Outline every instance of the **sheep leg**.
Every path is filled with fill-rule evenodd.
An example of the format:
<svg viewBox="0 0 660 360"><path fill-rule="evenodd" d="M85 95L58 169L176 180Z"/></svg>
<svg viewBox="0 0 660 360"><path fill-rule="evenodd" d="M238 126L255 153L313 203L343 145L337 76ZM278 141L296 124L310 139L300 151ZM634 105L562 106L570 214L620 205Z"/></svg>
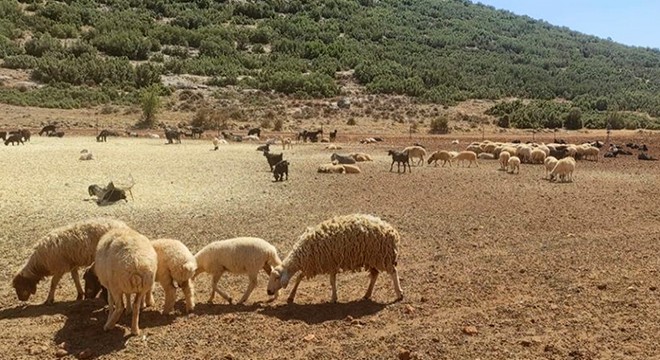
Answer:
<svg viewBox="0 0 660 360"><path fill-rule="evenodd" d="M161 283L163 287L165 295L165 300L163 308L163 314L169 314L173 311L176 300L176 289L173 285L171 277L167 274ZM149 296L147 294L147 299Z"/></svg>
<svg viewBox="0 0 660 360"><path fill-rule="evenodd" d="M75 268L71 271L71 275L77 290L77 300L82 300L84 296L84 293L81 284L79 275L78 270L79 269Z"/></svg>
<svg viewBox="0 0 660 360"><path fill-rule="evenodd" d="M220 277L220 275L216 275L214 274L212 278L211 289L211 293L208 303L213 303L214 298L215 294L215 289Z"/></svg>
<svg viewBox="0 0 660 360"><path fill-rule="evenodd" d="M140 335L139 323L139 319L140 307L142 303L145 299L146 294L147 293L143 292L136 296L135 302L133 304L133 310L131 327L131 331L132 335ZM151 292L148 289L147 292Z"/></svg>
<svg viewBox="0 0 660 360"><path fill-rule="evenodd" d="M237 303L238 304L242 304L246 301L253 291L257 284L257 273L253 273L255 274L249 274L249 282L248 287L242 297Z"/></svg>
<svg viewBox="0 0 660 360"><path fill-rule="evenodd" d="M331 303L335 303L337 302L337 298L336 279L336 273L331 273L329 277L330 277L331 293Z"/></svg>
<svg viewBox="0 0 660 360"><path fill-rule="evenodd" d="M187 280L185 281L184 281L179 284L183 291L185 296L186 307L186 311L188 312L192 312L193 311L195 306L194 289L194 285L192 281L193 280Z"/></svg>
<svg viewBox="0 0 660 360"><path fill-rule="evenodd" d="M392 172L393 168L393 165L395 161L393 160L391 164L390 170L388 171Z"/></svg>
<svg viewBox="0 0 660 360"><path fill-rule="evenodd" d="M297 278L287 300L288 303L292 303L293 302L299 285L302 280L303 276L301 273Z"/></svg>
<svg viewBox="0 0 660 360"><path fill-rule="evenodd" d="M54 302L54 294L58 284L63 274L54 274L51 280L50 288L49 293L46 300L44 304L47 305L52 305Z"/></svg>
<svg viewBox="0 0 660 360"><path fill-rule="evenodd" d="M114 306L111 306L112 310L109 314L107 321L103 328L105 332L114 328L122 313L124 309L123 298L122 294L120 293L113 296L109 290L109 300L112 299L114 300Z"/></svg>
<svg viewBox="0 0 660 360"><path fill-rule="evenodd" d="M373 289L379 274L378 270L374 268L370 268L370 282L366 293L363 298L364 299L370 299L372 295Z"/></svg>
<svg viewBox="0 0 660 360"><path fill-rule="evenodd" d="M214 276L213 290L216 292L232 305L233 301L231 297L217 285L220 277L222 273L218 275L217 280ZM212 296L209 302L212 302L213 295L212 291Z"/></svg>
<svg viewBox="0 0 660 360"><path fill-rule="evenodd" d="M153 294L152 291L149 291L145 296L145 298L143 304L145 306L141 306L144 308L145 307L150 307L154 306L155 302L153 298ZM170 286L173 286L171 281L169 282Z"/></svg>
<svg viewBox="0 0 660 360"><path fill-rule="evenodd" d="M396 292L397 298L396 300L399 301L403 299L403 292L401 288L397 270L395 269L397 268L393 268L393 271L389 274L392 279L395 292Z"/></svg>

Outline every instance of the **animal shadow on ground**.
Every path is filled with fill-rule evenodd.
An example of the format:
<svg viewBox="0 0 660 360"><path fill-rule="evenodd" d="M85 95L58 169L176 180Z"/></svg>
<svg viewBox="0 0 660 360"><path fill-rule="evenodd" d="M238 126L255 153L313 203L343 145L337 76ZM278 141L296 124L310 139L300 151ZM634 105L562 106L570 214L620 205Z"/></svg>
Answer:
<svg viewBox="0 0 660 360"><path fill-rule="evenodd" d="M378 313L390 304L377 303L370 300L360 300L346 303L330 303L306 304L298 304L294 303L285 305L264 307L260 313L265 315L275 317L281 320L299 320L309 324L319 324L328 321L345 319L349 316L355 319Z"/></svg>
<svg viewBox="0 0 660 360"><path fill-rule="evenodd" d="M62 327L54 334L54 344L66 343L65 349L75 357L83 351L90 351L93 358L113 353L126 347L127 341L130 337L131 315L124 313L120 319L115 329L106 332L102 329L107 317L107 312L104 307L104 302L100 299L85 300L58 302L53 305L23 305L0 310L0 319L33 318L46 315L50 316L59 314L66 318ZM139 323L142 333L148 333L150 328L164 326L173 322L175 316L165 316L152 307L141 310Z"/></svg>

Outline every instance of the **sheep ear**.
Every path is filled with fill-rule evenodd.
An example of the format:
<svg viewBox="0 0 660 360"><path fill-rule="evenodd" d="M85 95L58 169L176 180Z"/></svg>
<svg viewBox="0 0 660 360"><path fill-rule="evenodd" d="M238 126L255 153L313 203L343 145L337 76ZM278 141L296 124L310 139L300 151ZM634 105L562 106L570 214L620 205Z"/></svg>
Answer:
<svg viewBox="0 0 660 360"><path fill-rule="evenodd" d="M282 288L286 288L288 285L290 278L289 273L285 271L281 273L280 280L282 287Z"/></svg>

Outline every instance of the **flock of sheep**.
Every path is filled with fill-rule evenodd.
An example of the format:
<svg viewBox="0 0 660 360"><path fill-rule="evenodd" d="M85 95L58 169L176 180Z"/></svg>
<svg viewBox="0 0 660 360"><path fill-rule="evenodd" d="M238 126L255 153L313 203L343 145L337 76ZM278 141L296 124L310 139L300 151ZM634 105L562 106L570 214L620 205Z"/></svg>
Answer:
<svg viewBox="0 0 660 360"><path fill-rule="evenodd" d="M132 315L131 334L139 334L139 315L141 307L154 305L152 293L155 282L161 283L165 294L163 314L173 312L176 296L175 283L184 291L187 312L193 311L195 307L193 279L201 273L209 273L212 277L210 303L216 292L231 304L234 299L217 285L223 273L247 274L249 278L248 288L237 303L244 303L257 285L257 275L261 268L269 275L267 294L272 297L269 302L275 300L281 288L286 288L293 277L299 272L287 300L292 303L302 279L328 273L332 291L331 302L337 302L336 278L337 272L369 270L370 281L364 299L370 298L379 273L384 271L390 275L398 302L403 296L396 267L400 237L399 232L388 223L375 216L362 214L352 214L332 218L306 230L295 244L286 258L281 262L276 248L263 239L247 237L216 241L205 246L194 255L181 241L170 239L151 240L121 221L108 218L98 218L80 221L51 231L36 243L32 254L13 279L12 285L20 301L26 301L36 292L38 283L44 278L52 276L46 304L52 304L58 283L63 275L70 272L77 290L77 299L94 298L100 293L107 293L109 311L104 330L113 329L126 308ZM85 267L85 292L81 285L78 270Z"/></svg>

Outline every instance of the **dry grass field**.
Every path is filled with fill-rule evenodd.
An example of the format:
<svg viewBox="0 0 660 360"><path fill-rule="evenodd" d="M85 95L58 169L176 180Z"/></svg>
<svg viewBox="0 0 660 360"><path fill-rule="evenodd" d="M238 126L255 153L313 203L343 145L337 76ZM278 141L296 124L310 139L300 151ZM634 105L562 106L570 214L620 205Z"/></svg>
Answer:
<svg viewBox="0 0 660 360"><path fill-rule="evenodd" d="M574 183L558 184L543 180L542 166L522 164L519 176L498 171L497 161L480 161L479 168L413 167L411 174L390 173L387 150L411 144L407 138L388 137L381 145L361 145L342 137L343 153L360 150L373 155L376 161L361 164L362 174L349 175L317 174L316 165L329 161L331 153L320 144L304 144L284 152L291 163L289 181L274 183L265 158L249 143L224 145L216 152L209 141L184 140L182 145L164 145L164 140L115 138L99 144L92 137L36 138L24 146L0 146L3 169L0 178L0 305L0 357L8 359L47 359L59 356L108 359L442 359L644 359L660 357L660 287L658 254L660 249L660 162L639 162L635 156L578 162ZM69 275L62 278L54 306L40 305L48 293L46 280L27 304L17 300L10 281L31 252L32 245L51 228L89 217L109 216L121 219L151 238L170 237L182 240L194 253L210 241L239 236L259 236L276 245L283 259L304 228L336 215L356 212L372 213L388 221L401 232L399 268L405 299L397 303L388 276L379 277L372 302L360 300L369 281L366 272L338 275L339 303L331 305L328 278L321 276L302 283L295 304L286 304L286 290L275 303L266 304L266 274L260 273L259 285L245 306L227 304L217 297L215 304L207 304L210 277L203 275L196 282L198 306L193 315L185 315L183 300L178 299L175 316L161 316L162 290L157 286L155 308L146 309L140 319L144 336L129 337L130 318L124 315L115 331L102 332L106 317L101 300L75 301L75 289ZM130 174L135 180L133 200L99 208L87 195L87 185L126 180ZM432 149L461 149L471 140L463 137L460 145L451 145L452 136L415 138ZM225 275L220 283L236 298L248 284L246 276ZM651 146L651 155L660 155L660 136L631 134L615 141L640 140ZM78 161L81 149L89 149L97 160Z"/></svg>

